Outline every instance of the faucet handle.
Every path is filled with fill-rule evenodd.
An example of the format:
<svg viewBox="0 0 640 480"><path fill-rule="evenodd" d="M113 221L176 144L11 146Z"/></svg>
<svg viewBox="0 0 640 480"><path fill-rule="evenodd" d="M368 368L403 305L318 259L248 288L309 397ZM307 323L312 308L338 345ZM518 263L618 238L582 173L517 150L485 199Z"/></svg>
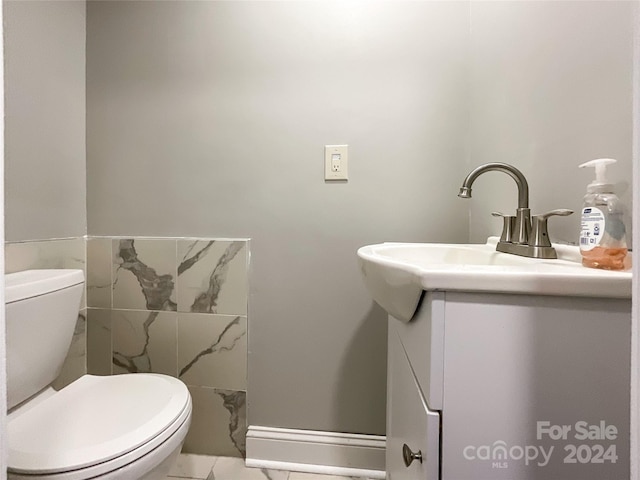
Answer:
<svg viewBox="0 0 640 480"><path fill-rule="evenodd" d="M551 247L551 243L548 234L548 227L547 223L549 218L552 216L568 216L575 212L568 209L557 209L546 213L538 215L534 215L532 218L532 240L530 243L531 246L540 247Z"/></svg>
<svg viewBox="0 0 640 480"><path fill-rule="evenodd" d="M512 216L506 215L500 212L492 212L491 215L495 217L503 217L503 228L502 233L500 238L500 242L512 242L513 234L515 230L516 217Z"/></svg>
<svg viewBox="0 0 640 480"><path fill-rule="evenodd" d="M574 211L569 209L556 209L546 213L538 215L536 215L532 218L536 218L538 217L542 219L543 220L547 220L549 217L554 216L566 216L570 215L574 213Z"/></svg>

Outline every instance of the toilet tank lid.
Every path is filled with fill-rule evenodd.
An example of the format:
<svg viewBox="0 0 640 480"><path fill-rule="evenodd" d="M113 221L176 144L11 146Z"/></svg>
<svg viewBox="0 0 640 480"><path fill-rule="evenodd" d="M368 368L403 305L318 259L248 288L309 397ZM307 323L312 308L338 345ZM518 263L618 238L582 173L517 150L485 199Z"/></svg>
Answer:
<svg viewBox="0 0 640 480"><path fill-rule="evenodd" d="M13 273L5 274L5 302L10 303L49 293L83 283L84 279L84 274L82 270L76 269L41 269L37 270L27 270Z"/></svg>

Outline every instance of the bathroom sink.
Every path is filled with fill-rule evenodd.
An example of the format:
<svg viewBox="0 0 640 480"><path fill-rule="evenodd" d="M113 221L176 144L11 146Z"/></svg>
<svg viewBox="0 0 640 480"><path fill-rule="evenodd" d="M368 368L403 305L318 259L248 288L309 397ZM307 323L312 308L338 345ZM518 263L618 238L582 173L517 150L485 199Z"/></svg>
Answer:
<svg viewBox="0 0 640 480"><path fill-rule="evenodd" d="M423 291L433 290L529 294L538 295L631 298L632 275L630 270L616 272L586 268L582 266L578 247L566 245L554 245L559 259L536 259L496 252L497 237L490 237L486 244L449 244L387 243L365 246L359 249L357 253L364 283L376 302L394 317L407 322L413 317Z"/></svg>

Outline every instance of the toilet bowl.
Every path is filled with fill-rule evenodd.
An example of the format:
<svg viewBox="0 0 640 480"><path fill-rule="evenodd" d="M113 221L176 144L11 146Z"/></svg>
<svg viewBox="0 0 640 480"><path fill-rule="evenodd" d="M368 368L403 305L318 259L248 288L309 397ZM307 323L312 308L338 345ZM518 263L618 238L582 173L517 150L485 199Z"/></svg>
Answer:
<svg viewBox="0 0 640 480"><path fill-rule="evenodd" d="M60 480L110 479L135 480L160 480L165 478L180 451L191 421L191 398L185 385L177 378L156 374L128 374L109 376L85 375L57 392L50 385L59 373L71 340L84 280L81 270L41 270L6 275L7 365L7 393L9 409L7 420L8 455L8 478L15 480L37 479Z"/></svg>

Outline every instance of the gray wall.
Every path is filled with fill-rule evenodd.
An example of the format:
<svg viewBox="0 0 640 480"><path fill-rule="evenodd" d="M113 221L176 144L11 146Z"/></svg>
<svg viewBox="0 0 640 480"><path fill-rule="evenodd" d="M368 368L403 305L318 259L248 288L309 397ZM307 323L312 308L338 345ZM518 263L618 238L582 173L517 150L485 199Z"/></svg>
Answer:
<svg viewBox="0 0 640 480"><path fill-rule="evenodd" d="M85 52L86 12L85 3L80 1L4 1L5 79L5 233L7 241L80 236L86 234L85 89Z"/></svg>
<svg viewBox="0 0 640 480"><path fill-rule="evenodd" d="M470 103L471 114L470 137L471 167L493 161L512 163L522 170L529 180L532 215L558 208L569 208L577 211L570 217L551 219L549 225L551 239L576 243L578 236L582 198L594 176L593 169L578 169L579 164L592 159L606 157L618 159L618 163L607 170L621 197L631 212L632 133L633 2L471 2ZM470 239L475 242L483 241L488 235L500 233L501 221L490 216L493 210L512 212L516 206L517 197L515 183L503 173L489 173L476 182L470 202Z"/></svg>
<svg viewBox="0 0 640 480"><path fill-rule="evenodd" d="M357 246L387 240L477 242L500 229L488 215L492 209L512 210L516 189L498 173L477 180L473 201L454 197L461 179L471 167L490 160L514 163L529 176L534 211L563 207L577 208L591 173L575 169L577 163L600 156L615 156L621 161L613 177L623 188L630 177L631 113L631 31L629 2L513 2L387 3L145 2L90 2L87 8L87 154L89 232L95 235L244 236L253 238L249 338L249 420L251 424L384 434L385 315L371 302L360 281L354 254ZM86 233L84 139L84 2L4 2L6 51L6 240L76 236ZM350 182L326 185L322 179L323 144L350 144ZM552 219L551 230L559 240L574 241L578 219Z"/></svg>
<svg viewBox="0 0 640 480"><path fill-rule="evenodd" d="M89 234L96 235L127 235L251 237L248 410L249 424L379 434L384 434L386 338L385 314L371 300L360 280L355 253L359 246L388 240L462 242L468 238L467 204L455 197L466 157L468 3L262 2L89 2L87 32L87 153ZM349 143L349 183L330 184L323 181L323 145Z"/></svg>

